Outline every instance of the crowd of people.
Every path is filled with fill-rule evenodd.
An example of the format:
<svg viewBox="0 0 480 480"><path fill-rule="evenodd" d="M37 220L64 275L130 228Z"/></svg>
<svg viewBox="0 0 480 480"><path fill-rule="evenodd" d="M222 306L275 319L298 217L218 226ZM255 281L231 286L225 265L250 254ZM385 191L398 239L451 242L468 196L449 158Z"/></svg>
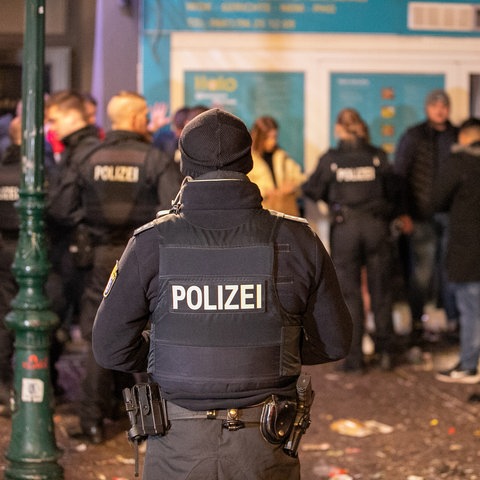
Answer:
<svg viewBox="0 0 480 480"><path fill-rule="evenodd" d="M396 148L393 162L389 162L383 150L371 145L367 126L357 111L348 108L339 112L335 127L338 144L321 156L314 171L302 186L303 194L314 201L322 200L328 204L331 219L330 230L331 253L354 324L352 347L341 368L347 371L365 371L365 356L362 350L362 341L365 331L366 309L370 309L374 320L373 336L375 357L381 368L389 370L401 361L421 362L422 351L432 339L426 328L427 306L431 305L445 312L446 322L444 333L448 341L460 342L460 361L450 369L436 373L436 379L446 382L473 383L480 381L477 366L480 349L480 337L477 331L480 320L480 304L478 300L479 258L475 240L480 218L474 205L476 195L468 191L477 180L474 157L478 154L478 119L468 119L458 128L450 122L450 98L444 90L433 90L425 97L425 119L403 132ZM395 332L392 317L393 301L406 300L411 317L409 338L401 338ZM401 272L400 292L393 290L395 272Z"/></svg>
<svg viewBox="0 0 480 480"><path fill-rule="evenodd" d="M367 293L375 327L373 335L376 358L381 369L390 370L400 361L399 341L393 325L393 274L399 267L412 319L407 349L421 349L425 344L424 319L426 305L432 303L445 310L450 331L460 331L460 358L457 365L436 375L441 381L473 383L480 381L477 367L480 351L480 296L478 186L480 179L480 119L469 119L458 128L449 122L450 99L443 90L434 90L425 100L426 120L408 129L401 137L392 163L382 149L371 144L368 126L358 111L348 108L338 113L334 132L339 142L320 157L314 171L307 177L298 163L279 144L279 122L270 116L259 116L248 133L235 117L207 106L181 107L168 118L165 104L149 108L144 97L134 92L121 91L110 99L106 110L112 127L106 132L96 124L94 98L74 91L52 93L45 102L45 131L46 228L51 269L45 290L61 322L52 340L52 378L55 395L62 395L54 364L61 355L72 325L78 325L87 346L80 412L81 433L93 443L103 442L103 419L113 417L123 388L134 385L133 372L145 372L148 346L138 339L156 308L158 283L170 279L158 269L158 253L152 245L161 237L171 255L161 260L181 264L185 278L195 275L187 263L174 256L173 240L161 224L129 241L136 229L156 219L156 212L182 210L190 225L175 224L180 233L189 229L191 238L177 254L188 260L190 251L204 248L204 231L240 228L247 222L256 243L264 244L277 228L288 241L309 244L330 274L326 252L298 226L264 227L246 213L255 208L271 209L292 220L302 214L302 199L326 202L330 213L330 253L344 300L353 321L352 341L347 333L349 317L332 297L330 308L341 325L330 324L327 353L310 352L314 363L345 358L338 366L346 372L366 372L366 363L362 345L365 332ZM15 206L21 175L21 121L19 113L9 123L9 136L0 163L0 402L7 404L12 382L13 337L3 321L18 290L11 269L18 238L19 220ZM274 311L299 315L312 294L315 274L301 288L290 290L291 269L305 268L309 273L309 254L294 253L295 261L280 259L278 269L284 268L285 279L275 285L279 299ZM98 338L121 327L112 325L111 316L127 311L133 316L107 348L91 338L95 317L101 304ZM196 357L196 368L184 370L193 392L180 392L194 397L177 404L193 410L204 405L201 386L195 386L195 371L203 365L202 357ZM176 384L167 367L182 369L163 355L156 365L161 382L174 391ZM175 342L169 345L158 330L151 335L174 355L193 355L193 348ZM262 263L259 249L245 265L267 278L273 266ZM253 393L244 400L237 391L238 408L259 400ZM219 131L229 135L231 145L210 140ZM312 328L312 343L318 349L323 336ZM179 304L185 280L175 278ZM322 295L335 287L336 278L327 280ZM117 280L119 258L128 274ZM211 253L212 265L223 266L221 256ZM198 328L198 343L208 343ZM242 359L241 346L230 346ZM247 179L258 186L257 192L248 187ZM277 393L291 383L276 384ZM224 199L223 184L232 190ZM200 176L208 182L187 182ZM132 336L125 335L128 326L134 330ZM249 276L239 268L236 276ZM311 309L321 309L312 299ZM233 261L227 252L223 262ZM153 459L148 469L158 468ZM265 368L265 378L274 373ZM343 353L346 338L350 347ZM237 248L249 249L239 241ZM225 364L224 377L231 372ZM167 312L173 305L162 304ZM181 321L189 316L184 309ZM173 336L177 327L169 325ZM128 242L127 255L121 257Z"/></svg>

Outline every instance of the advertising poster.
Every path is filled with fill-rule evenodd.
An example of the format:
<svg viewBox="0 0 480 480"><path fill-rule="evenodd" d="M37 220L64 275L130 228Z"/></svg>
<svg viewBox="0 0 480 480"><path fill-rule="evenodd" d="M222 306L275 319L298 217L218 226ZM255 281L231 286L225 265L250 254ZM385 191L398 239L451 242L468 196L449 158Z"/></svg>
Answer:
<svg viewBox="0 0 480 480"><path fill-rule="evenodd" d="M418 1L402 0L297 0L240 1L220 0L201 1L186 0L142 0L141 62L142 90L150 103L157 101L170 102L170 78L171 34L178 32L192 32L283 33L287 36L297 33L338 33L414 35L479 37L480 1L450 0L446 3L435 0Z"/></svg>
<svg viewBox="0 0 480 480"><path fill-rule="evenodd" d="M299 72L275 72L187 71L185 75L185 104L189 106L202 105L209 107L220 107L240 117L246 124L249 130L257 117L267 115L274 117L279 124L279 145L287 151L299 164L303 166L304 148L303 144L304 134L304 74Z"/></svg>
<svg viewBox="0 0 480 480"><path fill-rule="evenodd" d="M392 158L397 141L406 128L425 119L424 102L426 96L431 90L444 87L444 75L428 74L382 74L360 73L332 73L331 77L330 144L335 145L334 129L337 113L344 108L353 108L357 110L369 126L372 144L383 147Z"/></svg>
<svg viewBox="0 0 480 480"><path fill-rule="evenodd" d="M278 0L252 1L212 0L207 1L181 0L143 0L145 14L144 23L146 30L177 31L293 32L389 33L409 35L420 31L432 34L447 30L450 35L458 34L476 36L480 33L476 27L475 19L478 14L478 1L454 0L443 2L436 0L413 1L407 0ZM448 16L448 23L430 20L441 19Z"/></svg>

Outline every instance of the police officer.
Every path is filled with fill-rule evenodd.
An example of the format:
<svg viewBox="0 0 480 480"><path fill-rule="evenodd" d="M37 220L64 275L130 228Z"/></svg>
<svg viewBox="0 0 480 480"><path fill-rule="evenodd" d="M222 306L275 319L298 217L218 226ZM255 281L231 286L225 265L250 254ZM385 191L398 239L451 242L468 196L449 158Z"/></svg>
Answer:
<svg viewBox="0 0 480 480"><path fill-rule="evenodd" d="M274 395L280 400L295 399L295 386L302 364L317 364L344 358L351 343L351 318L343 300L332 263L323 245L304 220L262 209L259 188L245 176L252 169L251 140L248 130L240 119L220 109L211 109L197 116L186 125L180 137L181 171L187 177L171 212L137 230L111 275L93 328L93 347L96 359L103 367L135 372L148 371L153 381L160 385L171 425L165 436L149 436L144 468L144 479L299 479L299 459L284 454L282 442L270 443L261 436L259 422L264 403Z"/></svg>
<svg viewBox="0 0 480 480"><path fill-rule="evenodd" d="M77 265L73 253L76 242L76 222L65 209L71 204L63 198L66 192L70 192L76 181L76 167L83 162L88 152L100 143L96 126L88 124L88 117L83 95L73 90L63 90L55 93L47 100L45 108L46 114L46 127L53 133L63 149L59 158L45 156L45 165L47 185L46 223L49 246L49 259L52 266L46 286L46 292L52 303L52 308L59 317L61 325L54 340L53 362L62 354L62 342L67 338L69 326L78 321L80 302L84 284L85 270Z"/></svg>
<svg viewBox="0 0 480 480"><path fill-rule="evenodd" d="M19 219L15 204L19 198L19 189L21 174L21 156L20 152L21 136L21 119L17 116L12 119L9 128L9 132L12 143L7 147L0 164L0 216L1 220L0 227L0 403L8 406L9 391L12 385L13 373L12 365L13 345L13 337L12 332L8 330L4 322L6 315L11 309L11 303L18 290L18 286L12 272L12 265L16 251L19 233Z"/></svg>
<svg viewBox="0 0 480 480"><path fill-rule="evenodd" d="M92 326L112 264L120 256L134 229L149 220L159 208L169 208L176 192L172 182L174 165L169 162L167 157L152 146L148 137L148 109L144 97L134 92L122 91L112 97L107 106L107 112L113 128L107 133L104 141L85 158L74 170L76 181L59 190L57 202L63 206L65 218L58 216L58 220L73 221L83 233L84 240L76 254L80 257L79 262L90 265L86 278L80 313L80 325L83 338L90 343ZM112 404L112 389L132 384L131 375L118 375L99 367L89 350L86 360L86 372L82 385L82 399L80 413L80 421L83 433L93 443L99 443L104 439L103 418L116 416Z"/></svg>
<svg viewBox="0 0 480 480"><path fill-rule="evenodd" d="M342 290L354 321L354 332L351 350L343 366L346 371L361 371L364 367L362 344L365 316L361 287L361 267L366 266L368 287L375 321L375 348L380 357L381 367L391 369L394 344L394 334L392 318L391 265L392 251L389 226L393 213L393 203L389 196L395 194L392 170L384 151L369 144L367 127L358 112L352 109L343 109L337 116L335 131L339 143L320 158L316 169L302 188L305 196L315 201L322 200L329 205L332 217L330 236L331 252Z"/></svg>

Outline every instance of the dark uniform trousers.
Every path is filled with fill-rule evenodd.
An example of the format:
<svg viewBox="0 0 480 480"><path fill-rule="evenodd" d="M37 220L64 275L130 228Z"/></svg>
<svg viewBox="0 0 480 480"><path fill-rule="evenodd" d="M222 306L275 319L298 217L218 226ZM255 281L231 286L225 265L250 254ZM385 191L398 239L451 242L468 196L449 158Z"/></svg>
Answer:
<svg viewBox="0 0 480 480"><path fill-rule="evenodd" d="M392 260L392 248L390 238L389 223L382 218L370 214L349 210L345 216L344 222L332 225L331 236L331 248L332 258L346 303L354 320L352 346L346 362L356 368L361 366L363 356L362 347L365 314L361 290L361 266L366 265L368 280L368 287L371 298L371 307L375 321L375 348L378 353L391 353L394 346L394 334L392 316L391 272Z"/></svg>
<svg viewBox="0 0 480 480"><path fill-rule="evenodd" d="M91 337L93 324L97 310L101 302L103 293L113 267L125 248L124 244L118 245L101 245L94 247L93 267L88 273L82 298L80 317L80 325L83 338L88 341L88 348L85 363L85 373L82 385L81 410L79 414L82 427L89 427L101 424L105 417L114 418L116 413L116 405L114 401L122 398L121 390L125 387L130 387L134 384L133 376L127 373L117 372L100 367L95 360L91 348Z"/></svg>
<svg viewBox="0 0 480 480"><path fill-rule="evenodd" d="M262 438L258 423L246 423L244 428L234 431L230 431L222 427L222 421L217 419L192 419L188 420L172 420L170 429L164 437L150 436L147 441L147 451L142 480L154 480L162 478L174 480L300 480L300 467L298 458L291 457L284 453L282 444L271 444Z"/></svg>
<svg viewBox="0 0 480 480"><path fill-rule="evenodd" d="M11 303L18 291L18 287L11 269L17 246L17 240L16 235L9 235L4 233L1 237L0 242L0 383L8 385L12 382L13 371L11 362L13 353L13 334L6 326L4 320L7 314L11 309Z"/></svg>

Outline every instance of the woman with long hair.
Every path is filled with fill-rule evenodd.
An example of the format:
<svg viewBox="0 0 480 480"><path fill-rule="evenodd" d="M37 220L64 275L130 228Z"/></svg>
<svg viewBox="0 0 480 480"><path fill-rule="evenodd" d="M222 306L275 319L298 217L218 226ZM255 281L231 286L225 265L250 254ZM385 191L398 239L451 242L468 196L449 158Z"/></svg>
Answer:
<svg viewBox="0 0 480 480"><path fill-rule="evenodd" d="M300 212L298 202L301 193L300 186L306 180L299 164L289 156L287 152L278 146L278 123L273 117L263 116L256 119L251 130L252 142L252 155L254 162L253 170L247 175L251 181L257 184L263 198L263 207L269 209L278 211L286 214L298 216Z"/></svg>

